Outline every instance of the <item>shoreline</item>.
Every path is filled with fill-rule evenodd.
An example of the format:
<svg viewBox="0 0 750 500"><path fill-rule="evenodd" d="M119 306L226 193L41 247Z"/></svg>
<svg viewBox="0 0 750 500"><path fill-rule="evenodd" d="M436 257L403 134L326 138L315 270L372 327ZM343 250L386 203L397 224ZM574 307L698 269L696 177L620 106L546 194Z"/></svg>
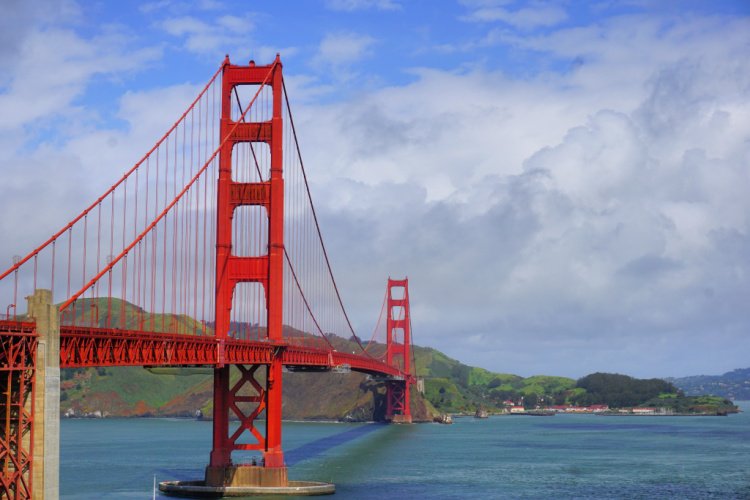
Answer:
<svg viewBox="0 0 750 500"><path fill-rule="evenodd" d="M727 417L730 413L737 414L741 412L737 411L736 412L718 413L663 413L644 414L630 413L597 413L594 415L615 417L619 416L626 417Z"/></svg>
<svg viewBox="0 0 750 500"><path fill-rule="evenodd" d="M213 422L212 418L199 418L184 416L168 416L170 415L156 416L152 415L144 416L109 415L101 416L68 416L60 415L60 420L158 420L179 420L184 421L191 420L201 422ZM308 419L282 419L283 423L328 424L389 424L385 421L365 420L361 420ZM428 423L432 423L432 421L422 420L415 420L411 423L417 424ZM237 422L237 419L230 419L230 422ZM264 422L266 419L258 419L258 421Z"/></svg>

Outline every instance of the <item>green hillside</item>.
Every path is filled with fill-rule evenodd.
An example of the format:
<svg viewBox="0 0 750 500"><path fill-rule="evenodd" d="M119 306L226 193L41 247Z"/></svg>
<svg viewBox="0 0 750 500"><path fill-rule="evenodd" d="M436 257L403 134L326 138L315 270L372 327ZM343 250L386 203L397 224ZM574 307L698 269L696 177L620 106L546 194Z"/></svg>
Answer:
<svg viewBox="0 0 750 500"><path fill-rule="evenodd" d="M194 416L198 412L209 418L212 413L212 370L208 368L157 368L150 371L139 367L102 367L86 369L64 369L61 373L61 412L68 415L149 416ZM284 373L284 417L290 419L320 419L381 420L385 413L385 387L361 373ZM153 331L176 331L189 334L212 334L212 325L204 325L188 317L168 314L151 314L127 302L116 299L80 299L70 311L63 314L60 320L65 324L136 329L142 326ZM431 420L437 413L428 401L415 392L412 401L412 413L416 420ZM351 340L333 336L329 339L336 349L343 352L359 351L359 347ZM284 337L309 337L310 335L284 326ZM369 352L377 357L384 352L386 346L374 343ZM243 329L243 325L231 324L230 328L237 331ZM233 370L233 379L237 379L239 373ZM105 316L105 311L111 311L110 317Z"/></svg>
<svg viewBox="0 0 750 500"><path fill-rule="evenodd" d="M735 400L750 400L750 368L736 369L721 375L709 376L701 375L678 378L671 378L665 379L682 390L688 395L695 395L708 394L728 398Z"/></svg>
<svg viewBox="0 0 750 500"><path fill-rule="evenodd" d="M62 369L61 413L80 416L99 414L105 416L166 416L193 417L198 410L208 419L212 413L212 375L205 369L163 369L154 373L138 367L119 367L115 368ZM283 373L284 394L283 409L285 419L340 420L362 421L383 420L385 413L385 390L383 384L369 379L366 375L356 373ZM413 393L412 412L416 420L431 420L437 414L430 404L418 394Z"/></svg>
<svg viewBox="0 0 750 500"><path fill-rule="evenodd" d="M211 415L211 369L155 369L151 371L135 367L113 368L67 369L62 371L62 387L61 409L63 413L72 411L74 415L99 413L114 416L193 416L198 410L207 417ZM430 420L439 413L473 412L477 408L500 409L506 399L521 400L535 406L540 401L566 400L577 393L574 380L560 377L540 376L525 378L510 374L500 374L465 365L434 349L414 346L415 374L424 380L424 395L413 390L413 412L420 420ZM382 419L384 412L384 386L364 375L353 373L284 373L284 416L290 419L338 419L363 420ZM353 341L334 337L333 342L338 350L356 350ZM370 352L376 353L384 351L383 344L371 346Z"/></svg>
<svg viewBox="0 0 750 500"><path fill-rule="evenodd" d="M657 379L641 380L617 374L592 374L577 381L570 378L540 375L525 378L512 374L494 373L484 369L465 365L432 348L413 346L413 372L424 381L424 394L412 389L412 413L416 420L431 420L440 413L473 413L478 407L490 411L500 411L510 404L531 408L568 404L607 404L614 408L626 406L651 406L668 407L680 412L723 411L733 406L721 398L687 398L670 383ZM197 411L210 418L212 411L212 369L155 369L151 371L136 367L61 370L61 411L65 414L83 415L95 413L116 416L194 416ZM326 372L322 373L285 373L283 412L286 419L314 419L381 420L385 412L385 390L383 384L362 374ZM100 299L78 301L74 310L61 318L64 323L110 325L125 329L148 325L157 331L178 329L185 333L211 333L211 325L205 325L183 316L150 314L124 301ZM354 340L331 336L330 341L338 351L353 352L359 349ZM379 356L385 352L385 345L376 343L367 347L372 355ZM284 337L307 337L305 333L285 327ZM113 310L112 319L98 317L98 311ZM243 325L231 325L232 329L242 329Z"/></svg>

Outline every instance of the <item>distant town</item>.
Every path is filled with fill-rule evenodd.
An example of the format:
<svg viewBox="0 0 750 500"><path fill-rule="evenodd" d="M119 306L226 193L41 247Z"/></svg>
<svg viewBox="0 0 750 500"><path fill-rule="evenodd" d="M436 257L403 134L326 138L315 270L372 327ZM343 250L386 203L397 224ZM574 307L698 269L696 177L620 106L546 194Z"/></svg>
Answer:
<svg viewBox="0 0 750 500"><path fill-rule="evenodd" d="M527 408L521 404L518 404L512 401L503 401L505 408L499 410L494 414L535 414L541 412L547 412L553 414L559 413L578 414L605 414L628 415L681 415L685 413L675 411L673 408L665 406L659 407L634 407L612 408L605 404L597 404L585 406L563 405L539 406L533 409ZM714 415L718 414L715 407L707 408L702 411L698 410L689 414L693 415Z"/></svg>

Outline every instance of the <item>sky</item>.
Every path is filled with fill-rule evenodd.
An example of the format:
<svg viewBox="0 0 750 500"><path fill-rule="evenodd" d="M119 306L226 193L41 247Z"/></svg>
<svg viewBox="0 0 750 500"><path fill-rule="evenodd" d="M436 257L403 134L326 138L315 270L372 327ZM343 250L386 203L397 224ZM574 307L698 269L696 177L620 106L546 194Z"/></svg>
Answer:
<svg viewBox="0 0 750 500"><path fill-rule="evenodd" d="M651 377L718 374L750 364L750 1L695 1L331 0L274 2L157 0L153 2L48 0L0 0L0 142L2 263L33 247L79 212L134 164L176 119L229 53L232 62L268 64L279 52L311 188L335 274L354 325L361 333L373 330L388 277L409 277L414 342L438 349L467 364L518 375L551 374L577 378L596 371Z"/></svg>

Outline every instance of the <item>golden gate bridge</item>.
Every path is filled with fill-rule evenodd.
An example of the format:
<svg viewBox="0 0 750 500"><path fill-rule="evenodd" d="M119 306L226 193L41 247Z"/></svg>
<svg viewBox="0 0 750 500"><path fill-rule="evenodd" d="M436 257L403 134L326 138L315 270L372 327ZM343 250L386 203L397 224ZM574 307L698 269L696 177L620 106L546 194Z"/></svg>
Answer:
<svg viewBox="0 0 750 500"><path fill-rule="evenodd" d="M59 410L59 368L121 366L213 367L213 443L201 487L225 494L240 488L294 488L297 483L288 479L282 443L282 370L321 371L344 367L384 379L388 421L411 422L409 391L415 379L411 372L411 334L408 281L388 279L379 325L367 342L354 332L333 274L311 195L278 55L269 65L233 65L227 57L185 112L142 158L98 198L51 237L0 274L0 299L6 314L0 320L0 496L11 498L41 498L57 484L56 471L48 461L60 452L54 440ZM259 451L263 459L256 465L233 462L233 453ZM336 350L342 338L356 342L356 352Z"/></svg>

